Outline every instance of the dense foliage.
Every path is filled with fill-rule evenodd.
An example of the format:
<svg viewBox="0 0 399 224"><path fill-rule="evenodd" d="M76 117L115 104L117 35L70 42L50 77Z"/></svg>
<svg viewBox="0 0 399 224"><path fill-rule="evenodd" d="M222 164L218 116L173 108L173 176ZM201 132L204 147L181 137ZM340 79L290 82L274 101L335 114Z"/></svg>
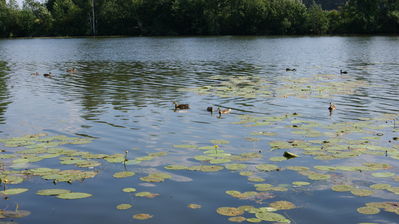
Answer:
<svg viewBox="0 0 399 224"><path fill-rule="evenodd" d="M341 7L336 10L325 10L312 0L303 1L299 0L48 0L44 3L34 0L25 0L22 7L18 6L14 0L0 0L0 37L29 36L58 36L97 35L245 35L314 34L348 34L355 33L359 34L374 33L399 33L399 0L349 0ZM322 1L326 4L332 4L332 1Z"/></svg>

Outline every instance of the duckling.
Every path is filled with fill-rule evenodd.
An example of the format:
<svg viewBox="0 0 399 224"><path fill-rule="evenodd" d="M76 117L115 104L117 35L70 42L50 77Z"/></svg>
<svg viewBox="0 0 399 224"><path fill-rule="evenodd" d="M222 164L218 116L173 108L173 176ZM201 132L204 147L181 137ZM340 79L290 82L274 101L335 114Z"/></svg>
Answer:
<svg viewBox="0 0 399 224"><path fill-rule="evenodd" d="M44 73L43 76L47 78L51 78L52 76L51 72L47 73Z"/></svg>
<svg viewBox="0 0 399 224"><path fill-rule="evenodd" d="M31 74L32 76L36 76L41 75L37 72Z"/></svg>
<svg viewBox="0 0 399 224"><path fill-rule="evenodd" d="M182 109L190 109L190 108L189 104L178 104L175 102L172 103L175 105L175 110Z"/></svg>
<svg viewBox="0 0 399 224"><path fill-rule="evenodd" d="M76 73L77 71L77 69L75 68L68 68L66 71L70 73Z"/></svg>
<svg viewBox="0 0 399 224"><path fill-rule="evenodd" d="M219 115L224 114L228 114L232 111L231 110L230 108L226 109L220 109L220 107L218 107L218 111Z"/></svg>
<svg viewBox="0 0 399 224"><path fill-rule="evenodd" d="M335 110L336 110L336 106L330 102L330 106L328 108L329 111L331 112Z"/></svg>
<svg viewBox="0 0 399 224"><path fill-rule="evenodd" d="M348 74L348 72L347 71L343 71L341 68L340 73L341 74Z"/></svg>
<svg viewBox="0 0 399 224"><path fill-rule="evenodd" d="M207 107L207 111L212 113L213 111L213 107Z"/></svg>

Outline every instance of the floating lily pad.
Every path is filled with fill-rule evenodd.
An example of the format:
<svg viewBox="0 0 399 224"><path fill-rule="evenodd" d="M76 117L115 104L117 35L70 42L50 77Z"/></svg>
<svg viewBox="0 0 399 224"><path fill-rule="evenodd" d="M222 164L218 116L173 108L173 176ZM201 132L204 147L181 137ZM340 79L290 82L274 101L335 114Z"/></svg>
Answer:
<svg viewBox="0 0 399 224"><path fill-rule="evenodd" d="M377 173L372 173L372 176L382 178L390 177L395 176L395 174L390 172L375 172Z"/></svg>
<svg viewBox="0 0 399 224"><path fill-rule="evenodd" d="M62 194L68 193L72 192L70 190L62 189L43 189L45 190L40 190L35 194L41 195L52 196Z"/></svg>
<svg viewBox="0 0 399 224"><path fill-rule="evenodd" d="M364 189L352 189L351 192L353 195L365 197L363 196L369 196L373 194L374 194L374 192L370 190Z"/></svg>
<svg viewBox="0 0 399 224"><path fill-rule="evenodd" d="M248 181L255 182L262 182L266 180L264 178L256 177L250 177L249 176Z"/></svg>
<svg viewBox="0 0 399 224"><path fill-rule="evenodd" d="M285 201L275 201L277 202L273 202L269 204L269 206L278 210L287 210L296 208L295 204L291 203L293 202Z"/></svg>
<svg viewBox="0 0 399 224"><path fill-rule="evenodd" d="M358 212L362 214L365 214L369 215L378 214L380 211L380 209L374 207L370 207L366 206L367 207L361 207L357 209L357 213Z"/></svg>
<svg viewBox="0 0 399 224"><path fill-rule="evenodd" d="M129 193L134 192L136 192L136 189L134 188L123 188L122 191L125 192Z"/></svg>
<svg viewBox="0 0 399 224"><path fill-rule="evenodd" d="M334 191L341 192L343 192L350 191L355 187L348 185L335 185L330 188Z"/></svg>
<svg viewBox="0 0 399 224"><path fill-rule="evenodd" d="M118 178L124 178L132 176L136 175L134 174L136 173L129 171L121 171L123 172L118 172L113 175L113 177Z"/></svg>
<svg viewBox="0 0 399 224"><path fill-rule="evenodd" d="M221 139L219 140L211 140L210 142L216 145L228 144L231 142L227 140L223 140Z"/></svg>
<svg viewBox="0 0 399 224"><path fill-rule="evenodd" d="M291 183L296 186L303 186L310 185L310 183L308 182L300 181L296 181Z"/></svg>
<svg viewBox="0 0 399 224"><path fill-rule="evenodd" d="M186 207L193 209L198 209L202 207L202 206L198 204L192 204L194 203L190 204Z"/></svg>
<svg viewBox="0 0 399 224"><path fill-rule="evenodd" d="M225 164L226 169L231 170L235 170L233 171L240 170L247 168L247 165L243 164L227 164L226 166Z"/></svg>
<svg viewBox="0 0 399 224"><path fill-rule="evenodd" d="M273 157L269 158L270 161L277 162L286 161L287 159L287 158L283 156L278 156L280 157Z"/></svg>
<svg viewBox="0 0 399 224"><path fill-rule="evenodd" d="M234 217L230 217L228 220L231 222L235 222L240 223L246 221L246 218L241 216L236 216Z"/></svg>
<svg viewBox="0 0 399 224"><path fill-rule="evenodd" d="M26 192L27 191L29 190L26 188L12 188L14 189L9 189L2 191L0 191L0 194L10 195L14 195Z"/></svg>
<svg viewBox="0 0 399 224"><path fill-rule="evenodd" d="M257 218L247 218L246 221L252 223L258 223L262 222L262 220Z"/></svg>
<svg viewBox="0 0 399 224"><path fill-rule="evenodd" d="M191 149L195 149L198 147L195 145L187 145L183 144L181 145L173 145L174 148L178 148Z"/></svg>
<svg viewBox="0 0 399 224"><path fill-rule="evenodd" d="M168 165L164 167L165 169L172 170L184 170L189 168L187 166L179 165Z"/></svg>
<svg viewBox="0 0 399 224"><path fill-rule="evenodd" d="M160 195L156 193L146 192L139 192L134 195L138 197L154 198Z"/></svg>
<svg viewBox="0 0 399 224"><path fill-rule="evenodd" d="M244 212L241 210L237 208L233 207L221 207L217 209L217 213L221 215L228 216L238 216L243 214Z"/></svg>
<svg viewBox="0 0 399 224"><path fill-rule="evenodd" d="M120 204L115 207L119 210L125 210L130 208L133 206L130 204Z"/></svg>
<svg viewBox="0 0 399 224"><path fill-rule="evenodd" d="M140 213L140 214L133 215L133 219L142 220L146 220L152 218L153 218L153 216L149 214L144 213Z"/></svg>
<svg viewBox="0 0 399 224"><path fill-rule="evenodd" d="M60 194L56 197L62 199L78 199L90 197L93 195L86 193L75 192L71 192L69 193Z"/></svg>
<svg viewBox="0 0 399 224"><path fill-rule="evenodd" d="M256 168L261 171L274 171L278 169L278 166L270 164L259 164L261 165L257 165Z"/></svg>
<svg viewBox="0 0 399 224"><path fill-rule="evenodd" d="M384 190L388 189L392 187L390 184L374 184L370 186L370 188L378 190Z"/></svg>
<svg viewBox="0 0 399 224"><path fill-rule="evenodd" d="M270 212L264 211L260 211L255 214L257 218L262 220L265 221L275 222L290 223L290 220L287 219L283 216L277 213Z"/></svg>
<svg viewBox="0 0 399 224"><path fill-rule="evenodd" d="M30 211L22 210L17 209L19 210L0 210L0 219L3 218L20 218L25 217L31 214L32 213ZM14 224L17 222L6 222L3 224ZM0 223L2 223L1 220Z"/></svg>

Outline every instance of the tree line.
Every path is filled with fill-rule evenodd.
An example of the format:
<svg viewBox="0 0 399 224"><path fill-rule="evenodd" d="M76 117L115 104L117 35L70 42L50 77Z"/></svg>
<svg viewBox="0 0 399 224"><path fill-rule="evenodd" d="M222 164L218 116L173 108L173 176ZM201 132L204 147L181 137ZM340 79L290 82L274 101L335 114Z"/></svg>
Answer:
<svg viewBox="0 0 399 224"><path fill-rule="evenodd" d="M33 0L25 0L22 6L18 6L15 0L0 0L0 37L45 36L75 36L98 35L268 35L337 34L374 34L378 33L395 34L399 33L399 0L350 0L335 10L324 10L312 0L303 1L299 0L48 0L43 3Z"/></svg>

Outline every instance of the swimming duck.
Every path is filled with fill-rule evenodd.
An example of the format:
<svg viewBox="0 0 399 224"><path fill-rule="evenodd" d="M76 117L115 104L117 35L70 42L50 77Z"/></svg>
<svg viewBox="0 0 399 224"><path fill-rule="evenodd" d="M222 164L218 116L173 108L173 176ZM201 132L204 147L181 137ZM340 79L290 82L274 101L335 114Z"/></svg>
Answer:
<svg viewBox="0 0 399 224"><path fill-rule="evenodd" d="M348 74L348 72L346 71L340 70L340 74Z"/></svg>
<svg viewBox="0 0 399 224"><path fill-rule="evenodd" d="M51 78L52 76L51 72L47 73L44 73L43 76L47 78Z"/></svg>
<svg viewBox="0 0 399 224"><path fill-rule="evenodd" d="M296 71L296 69L295 68L291 69L292 68L286 68L286 71Z"/></svg>
<svg viewBox="0 0 399 224"><path fill-rule="evenodd" d="M218 107L218 111L219 115L224 114L228 114L232 111L231 110L230 108L226 109L220 109L220 107Z"/></svg>
<svg viewBox="0 0 399 224"><path fill-rule="evenodd" d="M330 102L330 107L329 105L328 109L331 113L333 110L336 110L336 106Z"/></svg>
<svg viewBox="0 0 399 224"><path fill-rule="evenodd" d="M212 113L213 111L213 107L207 107L207 111Z"/></svg>
<svg viewBox="0 0 399 224"><path fill-rule="evenodd" d="M172 103L175 105L175 110L182 109L190 109L189 104L178 104L175 102Z"/></svg>

